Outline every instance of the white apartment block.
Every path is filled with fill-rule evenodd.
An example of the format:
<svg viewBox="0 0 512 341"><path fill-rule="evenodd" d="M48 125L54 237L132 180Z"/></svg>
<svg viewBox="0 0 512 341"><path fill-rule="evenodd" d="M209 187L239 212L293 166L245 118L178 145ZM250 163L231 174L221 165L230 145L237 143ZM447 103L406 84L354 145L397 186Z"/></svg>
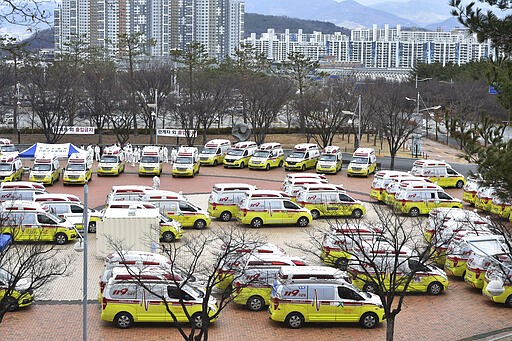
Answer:
<svg viewBox="0 0 512 341"><path fill-rule="evenodd" d="M258 38L253 34L242 42L252 44L260 52L264 53L267 58L277 62L281 62L287 59L288 54L293 51L302 53L313 60L319 60L326 58L338 62L368 68L402 68L409 69L415 66L418 62L431 63L437 62L444 65L448 63L461 64L488 58L494 54L489 42L479 43L475 35L469 34L467 30L456 30L449 32L403 31L399 25L394 29L390 29L387 25L380 30L375 24L372 29L360 29L352 30L350 37L340 33L324 34L317 32L310 34L304 34L301 29L296 33L290 33L288 29L283 33L276 33L272 28Z"/></svg>
<svg viewBox="0 0 512 341"><path fill-rule="evenodd" d="M104 48L108 54L113 56L119 53L119 34L125 34L131 36L141 33L141 42L152 40L155 45L141 44L140 48L148 55L152 57L164 57L169 55L171 49L183 49L189 42L200 42L205 46L209 56L221 59L228 55L233 55L243 34L244 0L62 0L55 12L55 53L60 53L69 51L68 43L77 39L89 44Z"/></svg>

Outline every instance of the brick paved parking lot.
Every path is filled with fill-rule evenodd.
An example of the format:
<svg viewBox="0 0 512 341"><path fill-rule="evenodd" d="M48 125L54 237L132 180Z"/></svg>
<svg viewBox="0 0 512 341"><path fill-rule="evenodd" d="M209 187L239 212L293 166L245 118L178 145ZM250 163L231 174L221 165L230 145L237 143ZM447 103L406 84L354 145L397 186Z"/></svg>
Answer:
<svg viewBox="0 0 512 341"><path fill-rule="evenodd" d="M439 297L424 295L407 295L403 310L396 319L396 340L456 340L466 338L492 338L496 335L505 339L512 329L511 310L491 302L478 291L468 287L464 282L452 279L448 291ZM46 293L38 293L38 299L32 307L7 315L0 325L0 340L76 340L82 338L82 306L80 301L82 282L82 264L81 255L74 252L71 245L65 245L66 252L77 260L70 276L56 280ZM242 306L230 305L210 329L210 340L312 340L348 339L355 340L385 340L385 323L373 330L364 330L356 324L310 324L299 330L291 330L278 323L269 320L267 312L249 312ZM88 321L89 327L88 335L91 340L180 340L177 329L167 324L139 324L128 330L119 330L111 324L100 320L100 306L97 300L98 277L102 268L102 261L95 258L95 236L91 236L88 286L89 294ZM258 172L246 170L226 170L220 167L214 168L202 167L200 175L193 179L172 179L167 168L161 179L161 188L190 193L208 193L215 182L244 182L256 184L259 188L278 189L285 174L283 170L276 169L269 172ZM94 178L89 187L89 207L96 207L103 204L107 193L112 185L125 184L152 184L151 178L140 178L133 174L124 174L117 178ZM343 184L347 190L360 200L371 201L368 195L371 178L347 178L343 170L342 174L328 177L331 183ZM286 246L285 242L301 241L304 236L294 227L265 227L260 230L269 240L283 247L292 254L298 254ZM48 188L49 192L68 192L83 197L83 187L65 187L60 183ZM205 208L207 194L188 196L193 201ZM449 193L461 198L462 190L450 189ZM219 228L223 223L213 222L211 229ZM198 233L187 229L184 233ZM132 168L127 166L128 173L133 172ZM326 222L316 221L312 224L321 224Z"/></svg>

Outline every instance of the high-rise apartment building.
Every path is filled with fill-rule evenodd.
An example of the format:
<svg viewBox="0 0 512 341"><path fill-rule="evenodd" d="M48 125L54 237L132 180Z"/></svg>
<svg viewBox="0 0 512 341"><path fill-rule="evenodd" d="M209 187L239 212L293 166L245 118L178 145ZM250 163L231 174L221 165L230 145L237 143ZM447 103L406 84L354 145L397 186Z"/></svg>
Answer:
<svg viewBox="0 0 512 341"><path fill-rule="evenodd" d="M153 57L164 57L169 55L169 51L173 49L183 49L189 42L200 42L205 46L209 56L221 59L228 55L232 55L243 35L244 0L63 0L55 11L55 49L58 54L69 50L69 43L73 40L79 39L83 42L96 46L104 48L110 56L119 52L119 35L124 34L131 37L140 34L141 41L152 41L152 44L146 44L143 48L145 53Z"/></svg>

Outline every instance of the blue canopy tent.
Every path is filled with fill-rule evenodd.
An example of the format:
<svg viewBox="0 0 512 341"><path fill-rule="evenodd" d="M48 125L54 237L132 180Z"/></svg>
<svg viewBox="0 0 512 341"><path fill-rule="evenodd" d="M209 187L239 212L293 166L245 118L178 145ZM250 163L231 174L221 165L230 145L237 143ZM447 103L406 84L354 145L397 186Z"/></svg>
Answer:
<svg viewBox="0 0 512 341"><path fill-rule="evenodd" d="M38 156L47 155L55 155L59 158L68 158L71 154L79 152L84 152L86 151L73 145L72 143L56 144L36 143L30 147L20 152L19 155L20 158L34 158Z"/></svg>

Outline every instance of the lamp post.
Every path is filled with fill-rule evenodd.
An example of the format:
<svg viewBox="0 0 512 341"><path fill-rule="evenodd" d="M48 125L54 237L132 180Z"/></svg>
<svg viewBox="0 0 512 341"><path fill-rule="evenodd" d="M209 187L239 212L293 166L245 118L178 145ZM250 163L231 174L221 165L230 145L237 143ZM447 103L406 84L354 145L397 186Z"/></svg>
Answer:
<svg viewBox="0 0 512 341"><path fill-rule="evenodd" d="M154 103L147 103L147 106L150 108L154 109L154 110L151 114L154 124L155 138L155 144L158 145L158 138L157 127L158 107L158 100L157 102L158 96L158 89L155 89L155 92Z"/></svg>
<svg viewBox="0 0 512 341"><path fill-rule="evenodd" d="M361 104L362 100L361 95L358 95L358 100L356 106L357 113L358 119L358 131L357 138L356 149L359 148L361 139ZM356 111L347 111L343 110L342 113L345 115L351 115L354 119L356 115Z"/></svg>

